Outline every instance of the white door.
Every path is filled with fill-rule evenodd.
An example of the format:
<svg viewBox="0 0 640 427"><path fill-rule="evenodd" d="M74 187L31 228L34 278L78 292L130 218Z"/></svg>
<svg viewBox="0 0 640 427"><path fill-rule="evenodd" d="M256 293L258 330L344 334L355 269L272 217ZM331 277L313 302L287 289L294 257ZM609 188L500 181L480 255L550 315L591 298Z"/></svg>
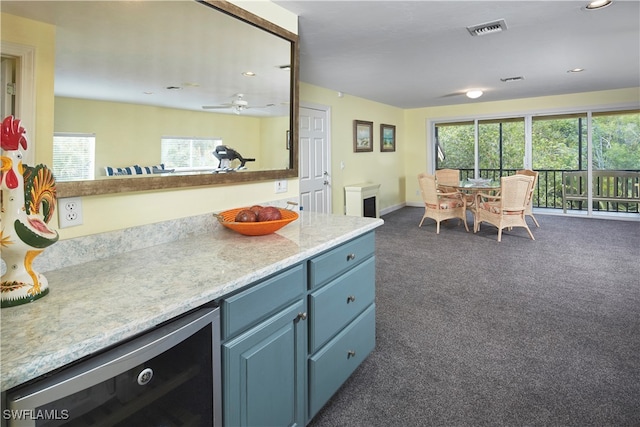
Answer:
<svg viewBox="0 0 640 427"><path fill-rule="evenodd" d="M299 114L299 146L300 204L303 210L315 212L331 213L331 180L330 161L329 116L328 107L309 108L301 106Z"/></svg>

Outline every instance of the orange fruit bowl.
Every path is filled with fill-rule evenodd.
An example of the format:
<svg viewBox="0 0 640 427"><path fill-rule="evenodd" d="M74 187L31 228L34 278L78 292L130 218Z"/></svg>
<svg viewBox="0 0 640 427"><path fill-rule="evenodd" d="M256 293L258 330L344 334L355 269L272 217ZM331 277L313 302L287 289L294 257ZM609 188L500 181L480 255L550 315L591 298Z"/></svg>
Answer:
<svg viewBox="0 0 640 427"><path fill-rule="evenodd" d="M278 220L257 222L235 222L236 215L243 209L248 209L248 207L233 209L214 214L222 225L241 234L249 236L258 236L271 234L297 219L300 216L295 212L287 209L277 208L281 211L282 218Z"/></svg>

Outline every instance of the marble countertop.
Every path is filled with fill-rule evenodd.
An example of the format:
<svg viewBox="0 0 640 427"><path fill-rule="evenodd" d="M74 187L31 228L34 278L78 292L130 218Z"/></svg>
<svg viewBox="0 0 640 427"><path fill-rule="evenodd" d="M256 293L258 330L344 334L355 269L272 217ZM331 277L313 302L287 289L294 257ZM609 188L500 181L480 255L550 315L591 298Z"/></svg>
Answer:
<svg viewBox="0 0 640 427"><path fill-rule="evenodd" d="M376 228L384 223L380 219L301 212L300 218L271 235L251 237L240 235L221 226L208 230L201 235L119 254L103 259L45 272L50 288L50 294L29 304L1 309L1 387L4 391L131 337L195 308L249 285L263 278Z"/></svg>

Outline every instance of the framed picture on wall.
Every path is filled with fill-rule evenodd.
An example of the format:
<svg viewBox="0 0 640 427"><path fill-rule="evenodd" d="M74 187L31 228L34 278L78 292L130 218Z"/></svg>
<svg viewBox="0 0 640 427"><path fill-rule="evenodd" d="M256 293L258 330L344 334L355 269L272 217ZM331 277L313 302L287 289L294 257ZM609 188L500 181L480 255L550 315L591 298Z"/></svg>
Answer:
<svg viewBox="0 0 640 427"><path fill-rule="evenodd" d="M396 125L382 124L380 126L380 152L394 152L396 149Z"/></svg>
<svg viewBox="0 0 640 427"><path fill-rule="evenodd" d="M373 151L373 122L357 120L354 120L354 152L369 152Z"/></svg>

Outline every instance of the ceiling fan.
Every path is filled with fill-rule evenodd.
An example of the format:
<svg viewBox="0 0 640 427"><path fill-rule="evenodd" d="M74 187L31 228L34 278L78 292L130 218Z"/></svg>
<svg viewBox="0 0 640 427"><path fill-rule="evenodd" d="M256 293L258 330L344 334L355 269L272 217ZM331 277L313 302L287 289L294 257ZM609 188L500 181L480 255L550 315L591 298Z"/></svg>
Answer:
<svg viewBox="0 0 640 427"><path fill-rule="evenodd" d="M206 110L215 109L232 109L234 113L239 114L243 111L248 109L257 108L265 108L270 107L276 104L268 104L264 106L249 106L249 104L244 98L244 94L239 93L234 95L235 99L228 103L215 106L202 106L202 108Z"/></svg>

